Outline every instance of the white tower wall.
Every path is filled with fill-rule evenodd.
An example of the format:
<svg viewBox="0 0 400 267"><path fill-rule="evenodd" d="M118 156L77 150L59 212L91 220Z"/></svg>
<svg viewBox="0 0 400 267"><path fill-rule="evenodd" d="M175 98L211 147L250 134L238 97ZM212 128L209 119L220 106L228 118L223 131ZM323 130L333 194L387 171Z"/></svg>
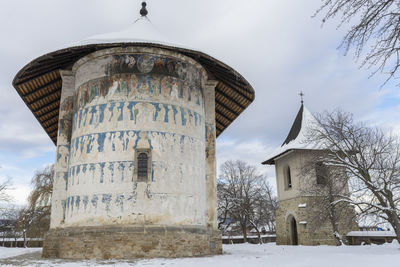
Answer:
<svg viewBox="0 0 400 267"><path fill-rule="evenodd" d="M204 226L206 222L205 176L205 148L204 87L207 76L202 67L192 60L179 54L161 50L138 48L123 49L119 48L94 53L80 60L74 65L75 83L74 107L68 176L66 183L65 213L62 227L77 226L92 226L114 224L199 225ZM151 153L151 168L148 181L142 182L137 180L135 156L138 149L149 149Z"/></svg>

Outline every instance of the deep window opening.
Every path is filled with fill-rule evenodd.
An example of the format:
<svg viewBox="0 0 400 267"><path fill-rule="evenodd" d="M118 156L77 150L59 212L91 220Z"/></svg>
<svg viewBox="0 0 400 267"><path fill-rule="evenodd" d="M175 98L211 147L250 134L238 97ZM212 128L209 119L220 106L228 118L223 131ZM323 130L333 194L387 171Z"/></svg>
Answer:
<svg viewBox="0 0 400 267"><path fill-rule="evenodd" d="M137 181L142 182L147 182L149 179L149 173L151 173L150 167L151 157L151 151L148 149L138 149L136 152L136 161L135 159L136 169Z"/></svg>
<svg viewBox="0 0 400 267"><path fill-rule="evenodd" d="M286 170L286 187L287 189L291 189L292 188L292 184L291 171L289 165Z"/></svg>
<svg viewBox="0 0 400 267"><path fill-rule="evenodd" d="M317 162L315 166L316 174L316 180L317 184L321 185L325 185L326 183L328 174L327 167L323 162Z"/></svg>

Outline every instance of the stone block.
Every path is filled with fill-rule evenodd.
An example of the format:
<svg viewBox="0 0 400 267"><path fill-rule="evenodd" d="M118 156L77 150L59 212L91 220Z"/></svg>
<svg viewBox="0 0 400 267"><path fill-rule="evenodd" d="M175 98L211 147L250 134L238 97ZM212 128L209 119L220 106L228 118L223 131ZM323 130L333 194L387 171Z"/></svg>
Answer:
<svg viewBox="0 0 400 267"><path fill-rule="evenodd" d="M164 257L166 258L199 256L221 254L222 252L222 238L219 231L211 231L201 227L175 227L171 228L167 227L145 227L145 232L137 230L144 228L135 226L129 227L105 226L107 227L81 227L58 229L53 229L46 233L42 256L46 258L87 259L97 258L98 259L113 259L150 258Z"/></svg>

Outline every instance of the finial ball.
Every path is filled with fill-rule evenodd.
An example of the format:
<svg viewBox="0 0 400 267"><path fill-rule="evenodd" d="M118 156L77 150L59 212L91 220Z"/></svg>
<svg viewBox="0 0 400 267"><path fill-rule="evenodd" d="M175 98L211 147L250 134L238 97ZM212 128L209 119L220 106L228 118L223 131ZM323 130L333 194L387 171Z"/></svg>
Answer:
<svg viewBox="0 0 400 267"><path fill-rule="evenodd" d="M143 1L142 3L142 7L140 11L140 15L143 16L147 16L148 12L146 8L147 5L146 2Z"/></svg>

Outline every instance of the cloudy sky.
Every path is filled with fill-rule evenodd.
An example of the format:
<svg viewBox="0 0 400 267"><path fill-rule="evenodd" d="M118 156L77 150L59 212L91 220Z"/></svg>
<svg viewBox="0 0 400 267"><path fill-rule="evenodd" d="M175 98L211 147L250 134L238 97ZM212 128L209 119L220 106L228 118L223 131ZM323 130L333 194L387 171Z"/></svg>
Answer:
<svg viewBox="0 0 400 267"><path fill-rule="evenodd" d="M217 0L190 1L186 0L148 0L149 17L156 28L170 39L205 52L221 60L234 68L250 82L256 91L256 101L217 139L218 165L229 159L242 159L259 166L260 171L266 172L270 181L274 183L274 170L259 165L271 151L281 144L288 132L300 105L299 90L305 91L305 105L314 113L340 108L353 113L358 120L366 120L374 124L400 130L400 91L392 82L381 88L386 76L379 74L369 78L371 72L361 68L351 55L345 57L337 48L346 29L336 29L337 23L332 21L321 28L321 18L311 18L320 4L320 0ZM17 203L24 204L30 189L30 180L35 170L54 162L56 148L11 85L13 77L25 65L37 57L93 35L121 30L137 20L141 0L14 0L0 2L0 94L0 181L10 176L13 180L13 194Z"/></svg>

